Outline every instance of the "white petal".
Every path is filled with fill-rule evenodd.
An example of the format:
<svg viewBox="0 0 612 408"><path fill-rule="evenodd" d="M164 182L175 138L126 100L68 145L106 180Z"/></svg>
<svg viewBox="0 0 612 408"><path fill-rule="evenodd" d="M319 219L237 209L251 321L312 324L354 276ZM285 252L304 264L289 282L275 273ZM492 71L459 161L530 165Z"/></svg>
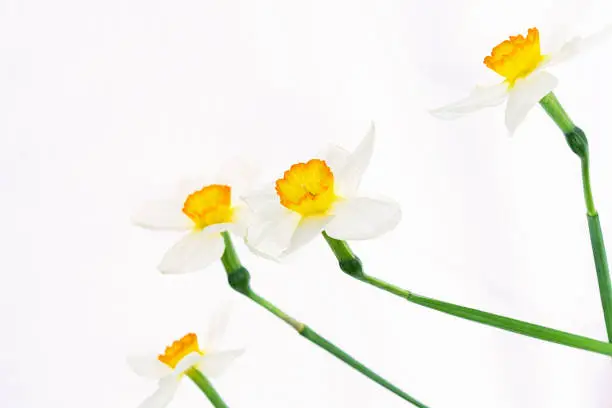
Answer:
<svg viewBox="0 0 612 408"><path fill-rule="evenodd" d="M349 157L345 166L334 173L336 179L335 182L338 194L345 196L353 196L361 181L363 175L368 166L372 156L375 138L375 128L373 123L368 132L357 147Z"/></svg>
<svg viewBox="0 0 612 408"><path fill-rule="evenodd" d="M148 378L159 379L164 377L172 373L172 369L160 361L159 360L156 355L132 355L127 357L127 362L130 367L137 375Z"/></svg>
<svg viewBox="0 0 612 408"><path fill-rule="evenodd" d="M283 253L283 255L287 255L295 251L308 243L318 236L323 230L327 224L331 221L332 217L330 216L312 216L308 217L303 217L297 227L292 237L288 248Z"/></svg>
<svg viewBox="0 0 612 408"><path fill-rule="evenodd" d="M517 81L511 91L506 108L506 115L505 119L507 127L511 135L525 118L530 110L547 94L555 88L558 82L557 78L545 71L537 71L526 78Z"/></svg>
<svg viewBox="0 0 612 408"><path fill-rule="evenodd" d="M562 23L557 22L553 25L555 26L548 29L545 35L540 35L540 43L542 55L550 55L556 53L568 42L568 38L570 38L572 31L572 24ZM544 30L539 31L544 33Z"/></svg>
<svg viewBox="0 0 612 408"><path fill-rule="evenodd" d="M244 349L235 349L233 350L226 350L205 354L198 366L198 369L206 376L212 378L221 376L224 372L231 364L233 361L244 353Z"/></svg>
<svg viewBox="0 0 612 408"><path fill-rule="evenodd" d="M183 201L176 200L150 201L141 206L132 216L132 222L137 225L146 228L156 230L175 230L184 231L193 228L194 224L182 211Z"/></svg>
<svg viewBox="0 0 612 408"><path fill-rule="evenodd" d="M279 257L290 245L291 240L294 233L301 220L300 214L289 210L279 205L275 213L270 214L268 218L262 218L255 221L249 228L246 240L247 244L251 246L257 251L272 257Z"/></svg>
<svg viewBox="0 0 612 408"><path fill-rule="evenodd" d="M339 202L334 209L335 216L327 226L325 230L331 237L342 240L359 240L370 239L381 235L393 229L399 222L401 218L401 210L398 204L394 201L383 199L376 199L364 197L358 197Z"/></svg>
<svg viewBox="0 0 612 408"><path fill-rule="evenodd" d="M333 145L329 145L316 156L320 158L326 162L333 172L335 172L341 169L346 166L350 157L351 153L345 149L339 146Z"/></svg>
<svg viewBox="0 0 612 408"><path fill-rule="evenodd" d="M198 366L201 361L203 357L201 353L195 352L191 352L181 359L176 365L174 371L174 376L179 376L192 367Z"/></svg>
<svg viewBox="0 0 612 408"><path fill-rule="evenodd" d="M546 54L559 50L567 41L575 31L576 27L585 22L585 17L588 18L588 12L591 11L592 1L588 0L586 1L557 1L551 2L550 6L546 8L545 17L538 25L541 34L540 39L541 50Z"/></svg>
<svg viewBox="0 0 612 408"><path fill-rule="evenodd" d="M274 188L274 183L270 183L262 188L250 192L240 197L257 216L263 217L267 217L271 214L277 213L280 206L281 206L279 198Z"/></svg>
<svg viewBox="0 0 612 408"><path fill-rule="evenodd" d="M169 404L173 397L179 385L179 381L174 377L169 377L159 381L158 390L149 397L139 405L139 408L164 408Z"/></svg>
<svg viewBox="0 0 612 408"><path fill-rule="evenodd" d="M232 198L237 197L250 189L253 183L257 178L260 172L260 167L250 159L245 157L235 157L222 165L214 180L215 184L220 184L229 185L232 189Z"/></svg>
<svg viewBox="0 0 612 408"><path fill-rule="evenodd" d="M431 113L435 116L442 119L454 119L466 114L488 107L496 106L500 104L506 99L508 91L508 86L505 82L491 86L476 86L468 97L445 106L432 110Z"/></svg>
<svg viewBox="0 0 612 408"><path fill-rule="evenodd" d="M256 256L270 261L277 262L281 262L282 255L283 255L281 251L281 253L275 252L275 254L271 254L264 252L260 250L254 246L247 240L245 240L245 244L250 251L252 253Z"/></svg>
<svg viewBox="0 0 612 408"><path fill-rule="evenodd" d="M227 230L231 232L240 238L244 238L247 234L248 228L255 220L255 216L252 210L244 204L240 205L236 205L234 208L233 222L227 226Z"/></svg>
<svg viewBox="0 0 612 408"><path fill-rule="evenodd" d="M205 233L205 231L195 231L186 235L167 252L158 267L161 272L165 274L176 274L193 272L204 268L213 262L220 259L224 251L224 241L218 232L214 233Z"/></svg>
<svg viewBox="0 0 612 408"><path fill-rule="evenodd" d="M222 340L225 335L231 316L232 306L230 302L224 302L215 308L214 313L211 314L209 320L206 334L203 339L204 340L201 344L204 350L213 350L217 349Z"/></svg>
<svg viewBox="0 0 612 408"><path fill-rule="evenodd" d="M612 25L608 25L603 29L587 37L576 37L565 43L560 49L550 53L545 65L554 65L568 60L583 52L588 51L603 42L610 39L612 36Z"/></svg>
<svg viewBox="0 0 612 408"><path fill-rule="evenodd" d="M214 237L221 233L222 232L231 230L233 227L233 223L217 223L219 224L214 224L210 225L199 231L199 234L200 233L207 236ZM194 233L197 233L198 231L194 231Z"/></svg>

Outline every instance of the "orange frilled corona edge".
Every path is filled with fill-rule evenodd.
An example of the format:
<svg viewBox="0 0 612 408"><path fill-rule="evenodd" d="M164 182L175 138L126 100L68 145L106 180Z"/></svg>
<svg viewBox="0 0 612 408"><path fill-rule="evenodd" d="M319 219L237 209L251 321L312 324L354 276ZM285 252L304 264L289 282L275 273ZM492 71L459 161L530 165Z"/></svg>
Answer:
<svg viewBox="0 0 612 408"><path fill-rule="evenodd" d="M541 53L539 32L537 28L530 28L526 37L521 34L516 36L510 36L509 39L504 41L493 48L491 55L484 58L484 64L489 68L505 78L512 86L517 79L525 77L535 70L544 58Z"/></svg>
<svg viewBox="0 0 612 408"><path fill-rule="evenodd" d="M327 212L337 198L334 191L334 176L330 168L324 160L316 159L312 159L305 163L298 163L291 166L289 170L285 171L283 178L276 181L276 191L280 199L281 204L287 208L299 213L305 216L323 214Z"/></svg>
<svg viewBox="0 0 612 408"><path fill-rule="evenodd" d="M173 342L170 346L166 347L164 354L158 356L158 360L174 369L176 366L184 357L193 352L203 354L199 347L198 342L197 335L193 333L189 333L181 338L182 339Z"/></svg>
<svg viewBox="0 0 612 408"><path fill-rule="evenodd" d="M205 187L189 195L186 200L183 207L183 213L187 215L195 224L197 228L201 229L210 225L222 223L231 222L233 213L231 195L231 186L214 184Z"/></svg>

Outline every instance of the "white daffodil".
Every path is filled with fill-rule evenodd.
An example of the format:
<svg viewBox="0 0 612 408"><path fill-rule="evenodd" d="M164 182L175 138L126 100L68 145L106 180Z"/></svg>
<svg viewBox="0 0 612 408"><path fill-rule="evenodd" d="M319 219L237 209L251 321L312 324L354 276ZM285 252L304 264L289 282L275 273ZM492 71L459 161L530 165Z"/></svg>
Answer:
<svg viewBox="0 0 612 408"><path fill-rule="evenodd" d="M494 47L490 55L484 59L484 64L489 68L504 78L503 82L496 85L476 87L468 97L459 101L432 111L435 116L446 119L452 119L484 108L498 105L506 101L505 124L512 134L527 115L531 108L556 87L558 82L557 78L548 72L546 68L567 60L597 44L612 34L612 26L607 26L604 30L584 38L578 37L545 50L541 50L540 43L540 35L537 28L530 28L526 37L522 35L513 36Z"/></svg>
<svg viewBox="0 0 612 408"><path fill-rule="evenodd" d="M397 203L388 199L372 198L359 195L357 191L363 174L369 163L373 149L375 135L373 126L352 154L340 147L334 146L329 148L318 158L292 165L276 183L256 192L246 195L243 199L255 214L255 220L249 228L246 242L257 251L273 257L285 255L308 243L324 230L332 237L341 240L361 240L373 238L388 232L397 225L401 217L401 211Z"/></svg>
<svg viewBox="0 0 612 408"><path fill-rule="evenodd" d="M211 324L203 347L199 346L197 334L189 333L166 348L164 354L156 355L155 353L129 356L127 360L128 364L137 375L158 381L158 388L155 392L139 405L139 408L162 408L167 406L172 399L181 381L188 371L194 369L198 371L208 378L217 378L222 375L230 364L243 353L245 349L218 349L219 342L223 339L229 316L226 307L222 312L215 315Z"/></svg>
<svg viewBox="0 0 612 408"><path fill-rule="evenodd" d="M229 231L244 239L250 217L249 208L234 197L238 197L236 189L244 191L253 175L253 167L237 164L219 173L212 183L195 180L186 181L168 198L145 203L133 216L132 220L135 225L154 230L190 231L164 255L159 267L160 272L167 274L175 274L193 272L204 268L213 262L220 259L225 249L222 232Z"/></svg>

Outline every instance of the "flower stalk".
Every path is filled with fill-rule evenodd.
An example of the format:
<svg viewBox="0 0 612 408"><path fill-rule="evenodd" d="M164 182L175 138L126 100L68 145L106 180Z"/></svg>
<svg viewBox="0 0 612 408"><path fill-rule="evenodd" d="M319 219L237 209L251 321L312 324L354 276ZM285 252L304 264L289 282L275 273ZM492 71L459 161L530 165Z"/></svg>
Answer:
<svg viewBox="0 0 612 408"><path fill-rule="evenodd" d="M325 350L378 384L419 408L428 408L427 406L380 376L306 325L290 316L274 305L253 291L250 285L250 273L240 262L230 237L228 233L224 231L223 236L225 243L225 251L222 257L222 261L228 275L228 280L231 287L238 292L242 294L291 326L300 335L319 347Z"/></svg>
<svg viewBox="0 0 612 408"><path fill-rule="evenodd" d="M200 389L207 397L214 407L219 408L229 408L227 404L223 400L211 383L200 371L194 368L190 368L186 373L186 374Z"/></svg>
<svg viewBox="0 0 612 408"><path fill-rule="evenodd" d="M449 314L458 317L519 334L538 339L606 355L612 356L612 344L570 333L475 309L419 295L364 273L361 262L358 257L354 254L346 242L332 238L323 232L325 239L336 256L343 271L354 278L405 299L412 303Z"/></svg>
<svg viewBox="0 0 612 408"><path fill-rule="evenodd" d="M588 140L584 132L572 122L555 95L551 92L540 100L540 104L561 130L564 134L569 147L581 159L581 167L583 190L591 244L604 316L608 339L612 344L612 286L599 216L594 203L591 185Z"/></svg>

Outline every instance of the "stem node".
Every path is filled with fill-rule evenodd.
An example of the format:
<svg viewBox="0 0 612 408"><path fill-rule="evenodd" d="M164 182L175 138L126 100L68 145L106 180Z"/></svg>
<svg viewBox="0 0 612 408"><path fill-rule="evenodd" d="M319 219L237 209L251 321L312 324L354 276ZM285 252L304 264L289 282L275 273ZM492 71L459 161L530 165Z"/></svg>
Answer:
<svg viewBox="0 0 612 408"><path fill-rule="evenodd" d="M231 287L238 292L247 295L250 291L250 273L245 267L241 267L228 273L228 281Z"/></svg>
<svg viewBox="0 0 612 408"><path fill-rule="evenodd" d="M588 158L589 150L588 140L584 132L579 127L575 126L571 131L564 133L567 143L571 150L578 156L582 159Z"/></svg>
<svg viewBox="0 0 612 408"><path fill-rule="evenodd" d="M345 259L339 260L339 265L341 270L347 274L353 277L360 277L364 276L364 274L361 260L357 257L349 259Z"/></svg>

